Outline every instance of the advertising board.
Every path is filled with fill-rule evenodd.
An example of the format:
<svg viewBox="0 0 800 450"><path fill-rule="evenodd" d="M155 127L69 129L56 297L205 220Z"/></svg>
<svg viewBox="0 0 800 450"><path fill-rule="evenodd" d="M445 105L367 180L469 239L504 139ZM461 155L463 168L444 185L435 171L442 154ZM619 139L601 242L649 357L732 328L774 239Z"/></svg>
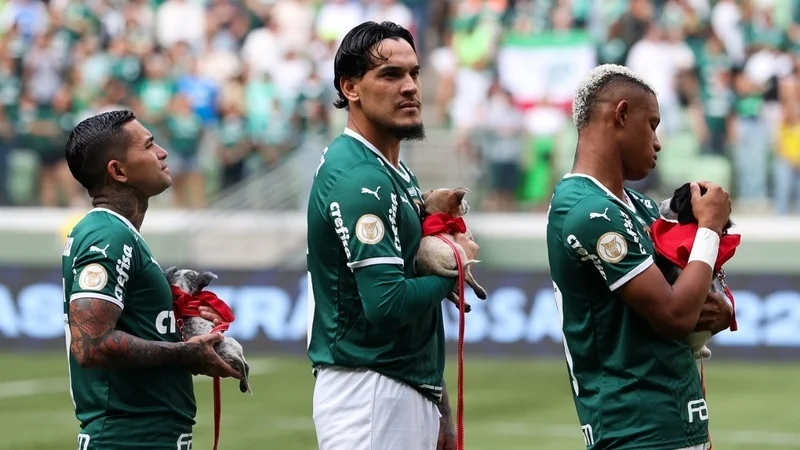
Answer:
<svg viewBox="0 0 800 450"><path fill-rule="evenodd" d="M528 356L563 356L559 319L548 274L541 272L475 269L476 276L489 293L488 301L480 301L467 289L473 309L467 316L465 339L467 352L472 354ZM305 272L297 270L274 271L217 271L219 278L210 288L231 305L237 317L227 333L242 342L248 352L301 353L305 350L307 317L307 284ZM715 357L775 359L800 357L800 278L780 275L747 275L734 273L728 275L736 302L739 332L726 331L715 336L711 347ZM24 351L64 348L63 295L59 269L0 267L0 348ZM447 338L453 350L458 334L458 313L454 305L445 301L443 305Z"/></svg>

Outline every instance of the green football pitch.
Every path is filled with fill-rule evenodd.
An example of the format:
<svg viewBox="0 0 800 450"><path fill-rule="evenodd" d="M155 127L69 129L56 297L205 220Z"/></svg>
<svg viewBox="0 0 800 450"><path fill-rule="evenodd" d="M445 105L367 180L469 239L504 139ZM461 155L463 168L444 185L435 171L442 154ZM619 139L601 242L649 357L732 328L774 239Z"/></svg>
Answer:
<svg viewBox="0 0 800 450"><path fill-rule="evenodd" d="M576 419L563 362L559 360L487 359L467 356L465 372L465 412L466 446L469 450L521 449L568 450L584 448L581 431ZM712 434L715 450L800 449L800 415L796 407L800 394L800 364L744 364L712 359L707 365L707 383ZM253 396L241 394L234 380L223 380L221 450L252 449L309 450L317 448L310 414L313 377L304 358L251 356ZM0 422L3 432L0 438L0 450L51 450L74 449L78 430L68 393L65 356L61 353L0 354ZM197 425L194 431L194 450L208 450L212 448L213 422L210 378L196 378L195 390L198 401ZM447 375L448 385L455 391L455 361L451 361Z"/></svg>

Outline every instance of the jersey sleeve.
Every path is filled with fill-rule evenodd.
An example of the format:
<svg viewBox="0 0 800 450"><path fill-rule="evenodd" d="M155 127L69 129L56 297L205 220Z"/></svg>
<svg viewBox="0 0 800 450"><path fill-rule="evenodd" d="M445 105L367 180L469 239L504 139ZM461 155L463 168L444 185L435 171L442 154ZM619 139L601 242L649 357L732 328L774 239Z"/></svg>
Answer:
<svg viewBox="0 0 800 450"><path fill-rule="evenodd" d="M390 176L380 166L362 165L354 168L344 177L337 182L326 203L333 230L341 241L348 259L348 267L354 269L379 264L391 264L403 266L402 249L397 227L398 198L394 191Z"/></svg>
<svg viewBox="0 0 800 450"><path fill-rule="evenodd" d="M632 213L606 197L593 196L582 199L565 216L562 238L568 253L578 264L592 264L600 273L612 292L647 269L654 261L653 255L648 252L642 242L646 238L639 233L633 223Z"/></svg>
<svg viewBox="0 0 800 450"><path fill-rule="evenodd" d="M97 298L111 302L124 309L128 281L134 276L136 239L128 230L109 227L110 228L92 232L71 249L74 255L72 269L74 275L69 297L70 302L82 298Z"/></svg>

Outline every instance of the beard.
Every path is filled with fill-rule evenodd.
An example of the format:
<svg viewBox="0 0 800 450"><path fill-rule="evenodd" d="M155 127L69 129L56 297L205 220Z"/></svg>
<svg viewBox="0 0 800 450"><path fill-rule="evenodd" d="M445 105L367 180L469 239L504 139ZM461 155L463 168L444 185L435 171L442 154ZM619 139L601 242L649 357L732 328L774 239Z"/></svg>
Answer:
<svg viewBox="0 0 800 450"><path fill-rule="evenodd" d="M422 123L413 125L397 126L386 126L387 132L400 141L422 141L426 138L424 126Z"/></svg>

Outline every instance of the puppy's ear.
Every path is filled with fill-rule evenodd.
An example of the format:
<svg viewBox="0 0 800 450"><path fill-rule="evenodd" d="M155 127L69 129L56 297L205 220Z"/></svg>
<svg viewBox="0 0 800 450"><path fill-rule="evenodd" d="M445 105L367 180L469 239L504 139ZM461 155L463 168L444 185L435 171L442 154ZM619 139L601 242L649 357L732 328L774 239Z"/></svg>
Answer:
<svg viewBox="0 0 800 450"><path fill-rule="evenodd" d="M423 193L422 194L422 199L424 203L430 195L432 192L433 194L433 190L428 190Z"/></svg>
<svg viewBox="0 0 800 450"><path fill-rule="evenodd" d="M198 276L198 288L201 290L209 285L211 281L218 278L218 276L211 272L201 272Z"/></svg>
<svg viewBox="0 0 800 450"><path fill-rule="evenodd" d="M171 283L174 276L177 271L177 267L175 266L171 266L164 271L164 274L168 281L169 282Z"/></svg>
<svg viewBox="0 0 800 450"><path fill-rule="evenodd" d="M453 203L460 205L463 199L467 193L471 192L468 188L464 187L458 187L452 191L452 195L454 199Z"/></svg>

